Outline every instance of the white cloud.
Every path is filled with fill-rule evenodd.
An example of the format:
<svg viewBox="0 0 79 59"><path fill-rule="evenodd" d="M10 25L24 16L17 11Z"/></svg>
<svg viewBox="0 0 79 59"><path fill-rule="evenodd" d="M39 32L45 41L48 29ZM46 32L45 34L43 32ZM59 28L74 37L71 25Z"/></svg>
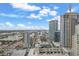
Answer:
<svg viewBox="0 0 79 59"><path fill-rule="evenodd" d="M57 16L52 19L54 20L59 20L60 18L60 16Z"/></svg>
<svg viewBox="0 0 79 59"><path fill-rule="evenodd" d="M49 21L55 20L59 20L60 18L60 16L56 16L56 17L46 20L46 21L50 22Z"/></svg>
<svg viewBox="0 0 79 59"><path fill-rule="evenodd" d="M30 5L26 3L27 4L23 3L13 3L11 4L13 8L17 8L30 11L40 10L41 8L37 6L33 5Z"/></svg>
<svg viewBox="0 0 79 59"><path fill-rule="evenodd" d="M33 13L28 16L26 18L38 20L42 20L42 19L41 15L37 14L39 15L36 15Z"/></svg>
<svg viewBox="0 0 79 59"><path fill-rule="evenodd" d="M40 18L39 16L39 20L42 20L41 16Z"/></svg>
<svg viewBox="0 0 79 59"><path fill-rule="evenodd" d="M43 8L45 9L41 9L39 13L40 16L44 16L49 14L48 13L50 12L50 9L49 9Z"/></svg>
<svg viewBox="0 0 79 59"><path fill-rule="evenodd" d="M10 27L15 26L13 24L9 22L5 22L4 25Z"/></svg>
<svg viewBox="0 0 79 59"><path fill-rule="evenodd" d="M31 22L27 22L29 24L33 24Z"/></svg>
<svg viewBox="0 0 79 59"><path fill-rule="evenodd" d="M17 24L18 27L25 27L25 25L21 24Z"/></svg>
<svg viewBox="0 0 79 59"><path fill-rule="evenodd" d="M49 28L45 28L44 26L27 26L23 24L17 24L16 29L21 30L40 30L47 29Z"/></svg>
<svg viewBox="0 0 79 59"><path fill-rule="evenodd" d="M59 7L58 6L54 6L54 8L56 11Z"/></svg>
<svg viewBox="0 0 79 59"><path fill-rule="evenodd" d="M43 26L41 26L35 25L37 26L31 25L27 26L27 25L21 23L19 24L15 24L17 25L10 23L12 22L6 21L8 22L0 23L0 30L38 30L49 29ZM33 24L31 22L27 22L29 24Z"/></svg>
<svg viewBox="0 0 79 59"><path fill-rule="evenodd" d="M4 23L0 23L0 29L3 30L8 30L9 29L10 30L14 28L14 25L10 22L6 22Z"/></svg>
<svg viewBox="0 0 79 59"><path fill-rule="evenodd" d="M52 11L51 10L49 14L52 16L56 16L57 15L57 11L53 10Z"/></svg>
<svg viewBox="0 0 79 59"><path fill-rule="evenodd" d="M26 17L32 19L36 19L41 20L42 19L40 15L36 15L33 13L28 16Z"/></svg>
<svg viewBox="0 0 79 59"><path fill-rule="evenodd" d="M27 29L25 25L21 24L18 24L14 26L15 25L9 22L4 22L6 23L0 23L0 27L1 25L0 29L3 30L20 30Z"/></svg>
<svg viewBox="0 0 79 59"><path fill-rule="evenodd" d="M50 10L50 8L42 7L44 8L40 10L38 14L35 14L33 13L26 17L29 18L33 19L34 18L35 19L42 20L43 16L46 17L49 15L54 16L58 15L57 14L57 11L53 10Z"/></svg>
<svg viewBox="0 0 79 59"><path fill-rule="evenodd" d="M39 16L34 14L33 12L32 15L31 13L29 17L28 15L28 18L39 18Z"/></svg>
<svg viewBox="0 0 79 59"><path fill-rule="evenodd" d="M56 16L57 15L57 11L56 10L52 10L49 8L44 7L44 8L39 11L39 16L48 16L46 15ZM56 9L58 7L53 7Z"/></svg>
<svg viewBox="0 0 79 59"><path fill-rule="evenodd" d="M49 29L43 26L29 26L29 29L32 30L40 30Z"/></svg>
<svg viewBox="0 0 79 59"><path fill-rule="evenodd" d="M51 19L45 21L47 21L47 22L51 21Z"/></svg>
<svg viewBox="0 0 79 59"><path fill-rule="evenodd" d="M10 27L15 26L10 22L6 22L4 23L0 23L0 26L3 27Z"/></svg>
<svg viewBox="0 0 79 59"><path fill-rule="evenodd" d="M16 27L16 29L27 29L25 25L23 24L17 24Z"/></svg>
<svg viewBox="0 0 79 59"><path fill-rule="evenodd" d="M57 15L57 11L53 10L51 10L48 8L43 8L45 9L41 9L38 15L41 16L48 16L46 15L56 16Z"/></svg>
<svg viewBox="0 0 79 59"><path fill-rule="evenodd" d="M14 26L15 25L9 22L4 22L6 23L0 23L0 30L41 30L47 29L49 28L45 28L44 26L27 26L23 24L17 24Z"/></svg>
<svg viewBox="0 0 79 59"><path fill-rule="evenodd" d="M0 16L12 17L16 17L14 18L18 17L22 17L24 16L15 15L17 14L12 14L0 13Z"/></svg>

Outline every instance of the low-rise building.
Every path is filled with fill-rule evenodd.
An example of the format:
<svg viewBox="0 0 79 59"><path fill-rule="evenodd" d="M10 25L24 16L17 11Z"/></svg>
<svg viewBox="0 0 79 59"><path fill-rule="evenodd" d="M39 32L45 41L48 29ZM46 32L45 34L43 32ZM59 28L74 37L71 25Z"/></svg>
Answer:
<svg viewBox="0 0 79 59"><path fill-rule="evenodd" d="M33 48L32 50L31 48L28 55L31 56L29 55L34 56L68 56L68 51L62 48Z"/></svg>

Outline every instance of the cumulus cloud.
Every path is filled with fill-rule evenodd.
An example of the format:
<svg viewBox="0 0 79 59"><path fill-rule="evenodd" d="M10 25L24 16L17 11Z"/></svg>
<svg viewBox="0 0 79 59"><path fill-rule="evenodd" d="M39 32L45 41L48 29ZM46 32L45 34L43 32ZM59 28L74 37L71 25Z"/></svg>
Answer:
<svg viewBox="0 0 79 59"><path fill-rule="evenodd" d="M28 29L27 28L24 24L17 24L15 28L16 29L20 30L24 29Z"/></svg>
<svg viewBox="0 0 79 59"><path fill-rule="evenodd" d="M49 29L43 26L29 26L29 28L27 29L34 30L42 30Z"/></svg>
<svg viewBox="0 0 79 59"><path fill-rule="evenodd" d="M27 26L23 24L17 24L15 25L10 22L6 22L4 23L0 23L0 30L40 30L49 29L43 26L34 26L30 25L32 26Z"/></svg>
<svg viewBox="0 0 79 59"><path fill-rule="evenodd" d="M52 16L56 16L57 15L57 11L53 10L52 11L51 10L49 14Z"/></svg>
<svg viewBox="0 0 79 59"><path fill-rule="evenodd" d="M49 9L43 8L45 9L41 9L39 12L39 15L42 16L48 15L48 14L50 11L50 9Z"/></svg>
<svg viewBox="0 0 79 59"><path fill-rule="evenodd" d="M14 8L18 8L24 10L33 11L42 9L39 7L34 5L30 5L26 3L11 3L11 6Z"/></svg>
<svg viewBox="0 0 79 59"><path fill-rule="evenodd" d="M17 18L18 17L24 17L19 15L13 14L12 14L0 13L0 16L9 17Z"/></svg>
<svg viewBox="0 0 79 59"><path fill-rule="evenodd" d="M39 18L41 16L36 15L33 13L31 14L29 14L31 15L26 18Z"/></svg>
<svg viewBox="0 0 79 59"><path fill-rule="evenodd" d="M25 27L25 25L21 24L17 24L18 27Z"/></svg>
<svg viewBox="0 0 79 59"><path fill-rule="evenodd" d="M54 8L56 11L59 7L58 6L54 6Z"/></svg>
<svg viewBox="0 0 79 59"><path fill-rule="evenodd" d="M56 16L57 15L57 11L56 10L52 10L49 8L45 8L45 7L39 11L39 16L48 16L46 15ZM56 6L55 8L57 8Z"/></svg>
<svg viewBox="0 0 79 59"><path fill-rule="evenodd" d="M37 15L33 13L31 14L25 18L34 19L35 19L38 20L36 19L41 20L42 19L40 15Z"/></svg>
<svg viewBox="0 0 79 59"><path fill-rule="evenodd" d="M10 27L15 26L13 24L9 22L4 22L6 23L0 23L0 27L1 26L5 27L3 26L7 27Z"/></svg>
<svg viewBox="0 0 79 59"><path fill-rule="evenodd" d="M6 30L11 29L9 30L13 29L14 25L10 22L6 22L4 23L0 23L0 29L2 30Z"/></svg>
<svg viewBox="0 0 79 59"><path fill-rule="evenodd" d="M21 24L16 24L15 26L10 22L6 22L4 23L0 23L0 30L16 30L19 29L17 30L27 29L25 25Z"/></svg>
<svg viewBox="0 0 79 59"><path fill-rule="evenodd" d="M29 24L33 24L31 22L27 22Z"/></svg>
<svg viewBox="0 0 79 59"><path fill-rule="evenodd" d="M50 19L49 19L45 21L47 21L48 22L52 20Z"/></svg>
<svg viewBox="0 0 79 59"><path fill-rule="evenodd" d="M46 20L46 21L50 22L48 21L56 20L60 20L60 16L56 16L56 17Z"/></svg>
<svg viewBox="0 0 79 59"><path fill-rule="evenodd" d="M32 18L36 19L41 20L43 16L44 17L47 17L48 15L55 16L57 15L57 11L53 10L51 10L48 8L44 8L40 10L38 14L33 14L35 13L30 14L27 18L29 18L34 19Z"/></svg>
<svg viewBox="0 0 79 59"><path fill-rule="evenodd" d="M5 22L4 25L8 27L10 27L15 26L13 24L9 22Z"/></svg>
<svg viewBox="0 0 79 59"><path fill-rule="evenodd" d="M49 29L44 27L45 26L27 26L22 24L18 24L16 28L16 29L21 30L40 30Z"/></svg>

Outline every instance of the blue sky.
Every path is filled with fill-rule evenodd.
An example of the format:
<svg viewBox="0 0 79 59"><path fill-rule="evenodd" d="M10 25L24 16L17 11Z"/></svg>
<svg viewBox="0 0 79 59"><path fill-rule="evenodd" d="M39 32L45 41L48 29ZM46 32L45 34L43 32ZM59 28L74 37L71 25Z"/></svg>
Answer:
<svg viewBox="0 0 79 59"><path fill-rule="evenodd" d="M60 18L60 15L62 15L67 12L68 12L69 5L70 5L69 3L0 3L0 30L9 30L20 29L18 30L25 29L30 29L28 30L37 29L48 29L49 28L49 24L47 23L51 20L55 20L56 18L59 22ZM75 3L74 4L70 4L72 5L73 9L72 7L72 12L78 12L79 10L79 4Z"/></svg>

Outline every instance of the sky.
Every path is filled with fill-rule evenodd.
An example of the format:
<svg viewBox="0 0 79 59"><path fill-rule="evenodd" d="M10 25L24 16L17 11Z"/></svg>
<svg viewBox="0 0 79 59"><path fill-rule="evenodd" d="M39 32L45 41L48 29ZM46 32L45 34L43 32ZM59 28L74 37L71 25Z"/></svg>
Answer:
<svg viewBox="0 0 79 59"><path fill-rule="evenodd" d="M53 20L57 20L60 21L60 16L67 12L70 12L68 11L69 5L72 5L72 12L77 12L78 14L79 8L79 4L75 3L70 4L68 3L0 3L0 30L18 30L16 29L21 30L36 30L41 29L39 30L45 29L49 29L49 21ZM58 21L58 27L60 23Z"/></svg>

